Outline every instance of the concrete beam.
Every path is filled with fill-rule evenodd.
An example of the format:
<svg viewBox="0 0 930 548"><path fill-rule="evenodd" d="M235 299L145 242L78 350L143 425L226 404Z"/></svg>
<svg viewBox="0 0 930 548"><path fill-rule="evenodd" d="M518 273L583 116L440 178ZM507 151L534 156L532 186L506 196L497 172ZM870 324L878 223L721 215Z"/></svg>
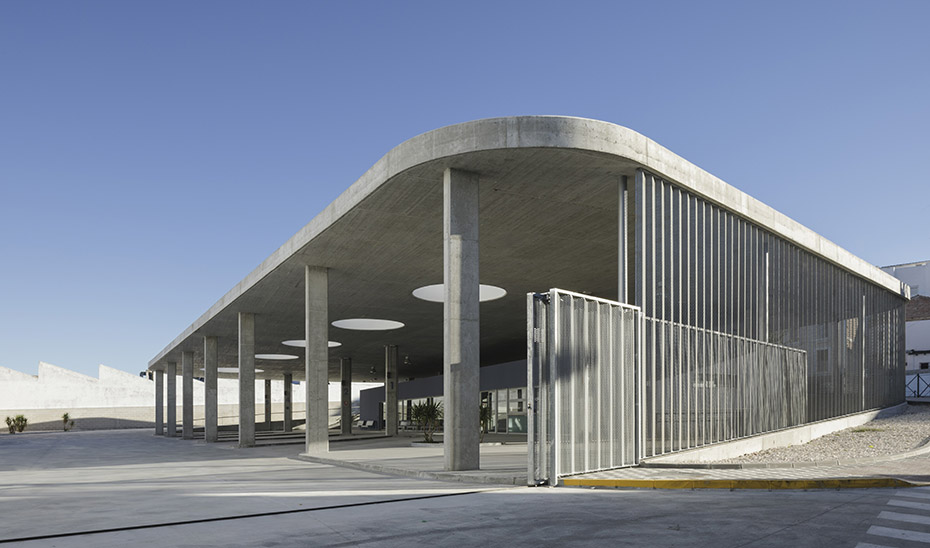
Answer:
<svg viewBox="0 0 930 548"><path fill-rule="evenodd" d="M165 367L167 399L166 404L167 419L166 417L167 436L172 437L177 437L177 432L176 408L177 404L176 392L177 384L176 380L177 374L177 366L175 362L168 362Z"/></svg>
<svg viewBox="0 0 930 548"><path fill-rule="evenodd" d="M292 395L293 375L290 373L285 373L283 383L284 414L283 421L283 428L284 432L291 432L293 429L293 412Z"/></svg>
<svg viewBox="0 0 930 548"><path fill-rule="evenodd" d="M328 269L307 265L305 269L305 341L306 419L305 452L309 454L328 453L328 340Z"/></svg>
<svg viewBox="0 0 930 548"><path fill-rule="evenodd" d="M479 321L479 179L477 174L446 168L444 175L444 440L444 464L447 471L479 469L479 362L480 344Z"/></svg>
<svg viewBox="0 0 930 548"><path fill-rule="evenodd" d="M164 422L164 370L154 370L155 392L155 435L164 435L165 431Z"/></svg>
<svg viewBox="0 0 930 548"><path fill-rule="evenodd" d="M385 434L388 436L397 436L398 430L397 378L398 347L395 345L385 345Z"/></svg>
<svg viewBox="0 0 930 548"><path fill-rule="evenodd" d="M182 352L182 439L193 440L193 352L187 351Z"/></svg>
<svg viewBox="0 0 930 548"><path fill-rule="evenodd" d="M351 369L352 359L347 357L340 360L341 378L341 433L345 435L351 435L352 431L351 394L352 373Z"/></svg>
<svg viewBox="0 0 930 548"><path fill-rule="evenodd" d="M218 439L218 406L217 389L218 367L217 352L218 342L217 337L209 336L204 337L204 370L205 392L204 397L205 439L208 442L216 442Z"/></svg>
<svg viewBox="0 0 930 548"><path fill-rule="evenodd" d="M255 445L255 350L254 317L252 313L240 312L238 316L239 320L238 345L239 389L239 447L251 447Z"/></svg>

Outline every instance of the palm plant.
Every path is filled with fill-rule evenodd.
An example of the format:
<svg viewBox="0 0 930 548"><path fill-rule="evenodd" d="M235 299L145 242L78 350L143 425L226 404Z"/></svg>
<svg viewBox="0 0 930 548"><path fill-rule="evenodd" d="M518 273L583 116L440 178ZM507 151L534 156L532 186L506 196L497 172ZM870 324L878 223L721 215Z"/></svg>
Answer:
<svg viewBox="0 0 930 548"><path fill-rule="evenodd" d="M493 415L491 407L487 405L481 405L479 414L480 428L480 437L479 442L483 442L484 435L489 431L491 421L493 420Z"/></svg>
<svg viewBox="0 0 930 548"><path fill-rule="evenodd" d="M23 415L18 415L13 418L10 417L6 417L6 423L9 429L9 433L13 434L17 432L22 432L27 428L28 419Z"/></svg>
<svg viewBox="0 0 930 548"><path fill-rule="evenodd" d="M433 443L433 435L439 427L440 422L443 413L441 404L428 399L427 401L415 404L411 410L411 419L418 424L424 435L424 441L428 443Z"/></svg>

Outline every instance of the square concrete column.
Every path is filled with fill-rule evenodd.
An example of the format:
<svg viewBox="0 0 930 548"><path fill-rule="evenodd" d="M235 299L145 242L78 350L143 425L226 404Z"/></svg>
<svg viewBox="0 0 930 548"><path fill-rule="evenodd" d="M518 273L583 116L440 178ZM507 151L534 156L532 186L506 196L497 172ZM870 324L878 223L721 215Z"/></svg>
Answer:
<svg viewBox="0 0 930 548"><path fill-rule="evenodd" d="M398 349L396 345L385 345L385 434L388 436L396 436L398 432L397 384L397 369Z"/></svg>
<svg viewBox="0 0 930 548"><path fill-rule="evenodd" d="M479 378L479 356L480 344L479 319L479 179L477 174L447 168L444 174L444 430L444 462L446 471L479 469L479 407L480 401Z"/></svg>
<svg viewBox="0 0 930 548"><path fill-rule="evenodd" d="M154 370L155 392L155 435L164 435L164 370Z"/></svg>
<svg viewBox="0 0 930 548"><path fill-rule="evenodd" d="M351 362L351 358L343 358L340 360L341 378L341 433L345 435L351 435L352 431L351 398L351 385L352 381Z"/></svg>
<svg viewBox="0 0 930 548"><path fill-rule="evenodd" d="M176 389L177 366L175 362L168 362L165 367L167 399L166 404L166 418L167 436L176 438L177 434L176 406L177 406Z"/></svg>
<svg viewBox="0 0 930 548"><path fill-rule="evenodd" d="M292 394L293 375L289 373L284 373L283 390L284 407L283 426L284 432L291 432L293 429Z"/></svg>
<svg viewBox="0 0 930 548"><path fill-rule="evenodd" d="M306 421L305 452L310 454L328 453L328 323L328 272L325 268L305 266L305 341Z"/></svg>
<svg viewBox="0 0 930 548"><path fill-rule="evenodd" d="M254 313L239 312L238 350L239 388L239 447L251 447L255 445L255 364Z"/></svg>
<svg viewBox="0 0 930 548"><path fill-rule="evenodd" d="M193 352L186 351L182 353L182 439L193 439Z"/></svg>
<svg viewBox="0 0 930 548"><path fill-rule="evenodd" d="M272 389L271 385L272 385L271 379L264 379L264 416L265 430L270 432L272 423L272 395L271 391Z"/></svg>
<svg viewBox="0 0 930 548"><path fill-rule="evenodd" d="M214 336L206 336L204 340L204 382L205 386L204 401L205 437L206 442L216 442L218 438L218 412L217 389L218 368L217 353L218 339Z"/></svg>

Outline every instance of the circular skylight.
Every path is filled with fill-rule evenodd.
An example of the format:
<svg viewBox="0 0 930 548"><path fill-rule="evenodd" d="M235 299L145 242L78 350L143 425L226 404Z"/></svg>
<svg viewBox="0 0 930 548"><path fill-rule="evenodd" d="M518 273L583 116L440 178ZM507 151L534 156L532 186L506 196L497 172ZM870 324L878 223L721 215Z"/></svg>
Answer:
<svg viewBox="0 0 930 548"><path fill-rule="evenodd" d="M239 369L230 367L218 367L217 370L218 373L231 373L238 374ZM255 369L256 373L264 372L264 370L260 369ZM201 371L205 371L203 368Z"/></svg>
<svg viewBox="0 0 930 548"><path fill-rule="evenodd" d="M278 354L271 353L267 354L255 354L255 359L272 360L292 360L300 357L296 355L286 354Z"/></svg>
<svg viewBox="0 0 930 548"><path fill-rule="evenodd" d="M444 302L444 284L434 284L421 287L416 289L412 292L413 296L422 300L433 302ZM484 302L499 299L506 296L507 292L503 288L491 285L479 284L479 301Z"/></svg>
<svg viewBox="0 0 930 548"><path fill-rule="evenodd" d="M286 340L281 343L288 346L304 348L306 345L306 341L301 339L302 340ZM342 346L342 343L334 341L328 341L328 348L333 348L337 347Z"/></svg>
<svg viewBox="0 0 930 548"><path fill-rule="evenodd" d="M403 323L397 321L381 319L359 318L332 321L334 327L345 329L367 331L372 331L391 330L404 327Z"/></svg>

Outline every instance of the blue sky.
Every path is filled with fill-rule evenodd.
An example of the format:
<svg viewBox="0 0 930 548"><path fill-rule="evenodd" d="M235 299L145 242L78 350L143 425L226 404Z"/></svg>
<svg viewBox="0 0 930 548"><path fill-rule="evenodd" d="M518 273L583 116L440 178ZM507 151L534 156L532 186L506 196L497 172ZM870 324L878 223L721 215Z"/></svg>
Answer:
<svg viewBox="0 0 930 548"><path fill-rule="evenodd" d="M394 146L415 135L445 125L486 117L525 114L564 114L607 120L640 132L873 263L883 265L930 258L928 231L930 132L930 2L458 2L109 2L0 2L0 365L34 373L39 360L95 375L98 362L134 373L144 369L149 359Z"/></svg>

